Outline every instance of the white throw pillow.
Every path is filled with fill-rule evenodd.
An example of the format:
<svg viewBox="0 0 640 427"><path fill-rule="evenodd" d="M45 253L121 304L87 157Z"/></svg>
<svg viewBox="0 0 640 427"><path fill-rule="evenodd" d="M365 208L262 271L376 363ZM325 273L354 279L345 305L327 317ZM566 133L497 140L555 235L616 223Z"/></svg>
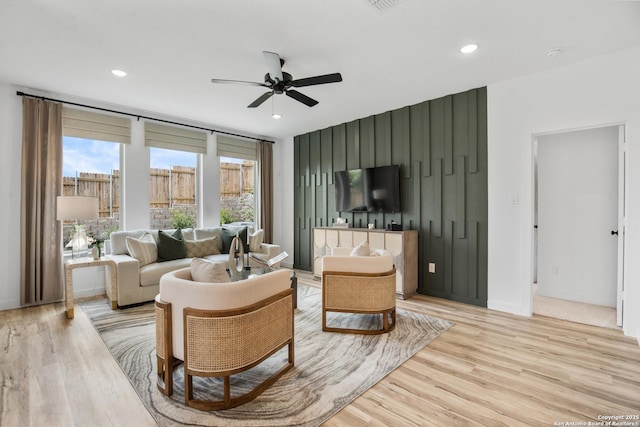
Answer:
<svg viewBox="0 0 640 427"><path fill-rule="evenodd" d="M149 233L144 233L139 239L129 236L126 237L126 246L128 251L131 256L139 261L140 267L157 261L157 246L154 237Z"/></svg>
<svg viewBox="0 0 640 427"><path fill-rule="evenodd" d="M371 251L370 250L368 242L367 243L366 241L361 243L357 246L351 251L350 256L369 256Z"/></svg>
<svg viewBox="0 0 640 427"><path fill-rule="evenodd" d="M252 252L261 252L261 244L263 243L264 235L264 230L260 229L249 235L249 251Z"/></svg>
<svg viewBox="0 0 640 427"><path fill-rule="evenodd" d="M193 281L211 283L225 283L230 281L230 277L226 269L226 263L222 262L215 262L199 258L194 258L191 263L191 276Z"/></svg>

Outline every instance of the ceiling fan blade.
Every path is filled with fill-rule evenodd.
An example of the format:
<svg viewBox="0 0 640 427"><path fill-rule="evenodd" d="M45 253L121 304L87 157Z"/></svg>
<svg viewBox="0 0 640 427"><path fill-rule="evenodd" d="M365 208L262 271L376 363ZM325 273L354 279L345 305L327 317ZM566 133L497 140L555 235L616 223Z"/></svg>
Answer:
<svg viewBox="0 0 640 427"><path fill-rule="evenodd" d="M279 82L283 81L283 77L282 70L281 66L282 62L278 54L273 52L263 51L263 55L266 63L269 74L272 80Z"/></svg>
<svg viewBox="0 0 640 427"><path fill-rule="evenodd" d="M240 84L256 86L269 87L264 83L253 82L245 81L234 80L218 79L211 79L212 84L213 83L234 84Z"/></svg>
<svg viewBox="0 0 640 427"><path fill-rule="evenodd" d="M258 98L249 105L248 104L248 108L255 108L262 104L265 101L271 97L274 93L273 91L270 91L265 93Z"/></svg>
<svg viewBox="0 0 640 427"><path fill-rule="evenodd" d="M289 90L285 92L287 96L288 96L310 107L314 107L319 102L297 91L293 90Z"/></svg>
<svg viewBox="0 0 640 427"><path fill-rule="evenodd" d="M334 73L330 74L312 77L294 80L290 82L290 86L295 87L302 87L322 84L340 82L342 81L342 77L340 73Z"/></svg>

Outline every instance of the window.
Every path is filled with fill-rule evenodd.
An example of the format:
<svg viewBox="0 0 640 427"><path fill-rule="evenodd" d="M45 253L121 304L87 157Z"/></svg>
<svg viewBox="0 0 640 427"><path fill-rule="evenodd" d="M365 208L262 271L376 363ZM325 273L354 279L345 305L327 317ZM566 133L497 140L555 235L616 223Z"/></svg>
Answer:
<svg viewBox="0 0 640 427"><path fill-rule="evenodd" d="M255 188L257 168L257 162L234 158L220 157L220 220L221 224L237 222L245 222L254 223L256 208Z"/></svg>
<svg viewBox="0 0 640 427"><path fill-rule="evenodd" d="M220 159L220 220L221 224L237 222L247 222L252 223L256 222L257 200L255 194L257 178L257 146L255 141L238 139L225 136L217 136L217 154Z"/></svg>
<svg viewBox="0 0 640 427"><path fill-rule="evenodd" d="M197 202L196 193L197 159L198 154L189 152L150 147L150 224L152 229L187 228L197 226Z"/></svg>
<svg viewBox="0 0 640 427"><path fill-rule="evenodd" d="M198 224L197 211L197 159L199 154L206 154L206 147L207 137L205 132L151 122L145 122L145 144L150 150L150 224L152 229L185 228L194 227Z"/></svg>
<svg viewBox="0 0 640 427"><path fill-rule="evenodd" d="M74 232L74 225L84 226L90 245L93 239L104 239L113 231L119 229L120 197L120 144L130 142L130 119L64 107L63 112L63 184L62 195L70 195L98 197L99 219L92 220L64 221L63 226L63 241L66 249Z"/></svg>

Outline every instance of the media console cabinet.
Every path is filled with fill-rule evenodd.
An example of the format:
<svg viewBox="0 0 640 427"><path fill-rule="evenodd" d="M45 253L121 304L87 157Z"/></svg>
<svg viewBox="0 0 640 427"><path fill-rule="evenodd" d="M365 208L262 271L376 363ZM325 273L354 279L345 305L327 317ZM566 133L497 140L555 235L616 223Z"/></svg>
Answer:
<svg viewBox="0 0 640 427"><path fill-rule="evenodd" d="M387 249L393 256L396 269L396 296L405 299L417 293L418 281L418 230L391 231L380 229L324 227L313 228L313 270L314 276L321 277L322 257L331 253L333 247L354 247L367 240L371 249Z"/></svg>

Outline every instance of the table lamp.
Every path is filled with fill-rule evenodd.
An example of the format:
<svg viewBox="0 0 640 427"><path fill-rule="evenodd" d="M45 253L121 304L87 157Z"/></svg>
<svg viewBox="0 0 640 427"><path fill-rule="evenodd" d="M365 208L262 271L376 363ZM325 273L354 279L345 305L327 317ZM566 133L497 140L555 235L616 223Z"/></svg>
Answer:
<svg viewBox="0 0 640 427"><path fill-rule="evenodd" d="M98 204L98 197L76 196L57 196L57 220L61 221L70 220L81 220L96 219L99 217ZM70 243L72 247L72 257L75 258L81 253L87 251L88 247L86 233L84 226L76 223L74 226L74 234Z"/></svg>

